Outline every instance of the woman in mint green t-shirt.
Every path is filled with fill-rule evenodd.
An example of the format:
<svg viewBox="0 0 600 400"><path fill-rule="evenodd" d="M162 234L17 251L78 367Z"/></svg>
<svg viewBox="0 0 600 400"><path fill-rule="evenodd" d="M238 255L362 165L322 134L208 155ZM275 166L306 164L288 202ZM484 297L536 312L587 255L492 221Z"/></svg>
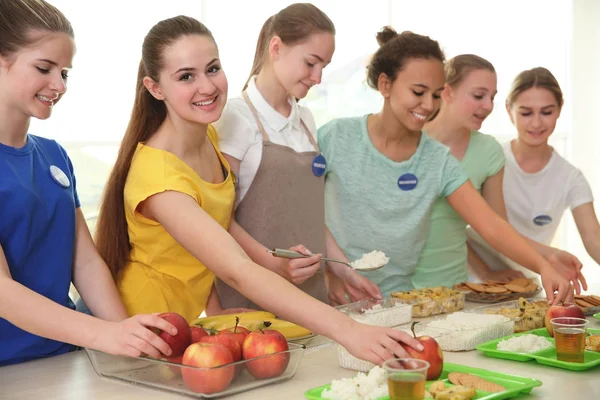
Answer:
<svg viewBox="0 0 600 400"><path fill-rule="evenodd" d="M399 35L387 26L377 36L380 47L373 57L368 68L368 84L382 94L385 103L378 114L333 120L318 130L319 145L327 161L325 192L327 225L340 246L351 260L373 249L383 250L390 258L390 264L379 270L365 273L373 281L379 285L385 295L412 287L411 278L427 236L430 212L438 198L446 198L452 207L497 250L536 272L541 273L549 301L557 301L572 297L573 291L569 283L557 273L547 261L533 250L510 225L496 214L477 192L448 148L421 132L426 120L438 110L445 79L443 66L444 56L437 42L427 37L408 32Z"/></svg>
<svg viewBox="0 0 600 400"><path fill-rule="evenodd" d="M443 103L439 113L433 120L425 125L425 130L431 137L448 146L452 154L459 160L470 181L496 213L506 220L506 210L502 191L505 159L503 148L493 137L478 132L483 122L492 111L494 106L494 97L497 92L497 81L495 69L490 62L478 56L470 54L465 54L454 57L445 64L446 83L442 95ZM412 279L413 285L417 288L438 286L443 285L448 286L468 280L468 264L479 279L508 280L524 275L520 272L510 269L495 271L486 266L467 244L466 223L444 198L440 198L434 204L430 219L430 227L427 238ZM561 261L569 265L581 265L575 256L533 241L528 241L536 250L555 265ZM572 267L572 271L576 276L576 270Z"/></svg>

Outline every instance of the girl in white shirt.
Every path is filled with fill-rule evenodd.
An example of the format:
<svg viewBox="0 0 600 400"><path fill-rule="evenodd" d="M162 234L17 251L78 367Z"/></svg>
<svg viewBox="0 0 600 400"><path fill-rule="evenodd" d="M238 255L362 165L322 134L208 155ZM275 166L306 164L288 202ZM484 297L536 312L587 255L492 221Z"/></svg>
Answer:
<svg viewBox="0 0 600 400"><path fill-rule="evenodd" d="M326 254L330 257L347 260L325 225L324 210L324 174L326 162L319 149L315 138L316 126L310 110L297 104L297 100L305 97L312 86L320 83L323 69L330 63L334 50L335 27L329 18L314 5L297 3L287 7L268 19L263 26L258 40L253 68L242 95L229 101L216 127L219 134L219 146L239 180L236 195L235 223L230 232L255 262L278 273L312 296L324 302L345 303L347 292L351 300L380 296L379 287L343 264L327 263L327 271L330 275L329 296L325 278L326 270L317 257L300 265L298 260L283 264L265 252L267 248L286 248L300 242L307 246L292 247L304 253ZM222 308L259 308L220 280L216 283Z"/></svg>
<svg viewBox="0 0 600 400"><path fill-rule="evenodd" d="M600 262L600 226L593 207L593 198L590 187L581 171L559 155L547 142L554 130L564 102L561 89L556 79L547 69L540 67L521 72L514 80L506 102L507 112L518 133L518 137L503 146L506 160L503 188L505 202L509 221L522 235L548 246L552 241L565 209L570 208L587 251L596 262ZM509 267L520 271L529 276L529 271L521 266L514 263L489 248L477 234L470 230L470 244L480 257L492 269L499 270ZM585 290L586 286L583 276L578 274Z"/></svg>

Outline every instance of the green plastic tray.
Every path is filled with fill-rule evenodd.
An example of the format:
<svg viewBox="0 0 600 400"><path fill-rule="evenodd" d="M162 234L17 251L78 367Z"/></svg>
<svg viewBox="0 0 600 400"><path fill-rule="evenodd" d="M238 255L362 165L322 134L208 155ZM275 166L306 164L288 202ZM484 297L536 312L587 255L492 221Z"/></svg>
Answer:
<svg viewBox="0 0 600 400"><path fill-rule="evenodd" d="M574 371L581 371L600 366L600 352L585 351L583 363L564 362L557 359L556 350L554 346L537 352L529 353L521 353L497 350L497 346L500 341L513 337L521 336L527 334L532 334L545 337L554 345L554 339L549 336L546 328L537 329L512 335L490 341L476 346L476 349L483 352L486 356L491 357L524 362L534 360L539 364L566 369ZM600 334L600 330L592 329L587 329L587 332L593 334Z"/></svg>
<svg viewBox="0 0 600 400"><path fill-rule="evenodd" d="M501 392L493 393L477 390L477 395L473 399L482 400L497 400L513 398L521 394L529 394L533 388L543 385L541 381L534 379L511 375L498 373L492 371L448 363L444 363L443 371L440 379L446 383L446 386L452 386L447 379L448 374L452 372L458 372L471 374L485 379L503 386L508 390ZM312 389L305 392L305 397L310 400L323 400L321 395L324 390L330 388L330 384ZM388 395L378 400L389 400ZM431 381L426 384L427 389L434 381Z"/></svg>
<svg viewBox="0 0 600 400"><path fill-rule="evenodd" d="M593 317L600 320L600 313L596 313L598 314L594 314Z"/></svg>

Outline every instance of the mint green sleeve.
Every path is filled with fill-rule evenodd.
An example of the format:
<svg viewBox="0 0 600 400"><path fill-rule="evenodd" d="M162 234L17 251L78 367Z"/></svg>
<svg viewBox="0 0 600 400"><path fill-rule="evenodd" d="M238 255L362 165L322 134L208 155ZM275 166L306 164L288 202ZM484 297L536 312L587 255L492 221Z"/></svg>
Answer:
<svg viewBox="0 0 600 400"><path fill-rule="evenodd" d="M487 155L488 177L496 175L505 165L506 158L501 144L497 141L494 137L486 135L488 138Z"/></svg>
<svg viewBox="0 0 600 400"><path fill-rule="evenodd" d="M333 162L335 149L334 136L337 129L337 125L335 120L327 123L318 128L317 133L317 140L319 149L325 158L327 163L326 174L329 172Z"/></svg>
<svg viewBox="0 0 600 400"><path fill-rule="evenodd" d="M447 197L450 195L467 181L468 177L457 159L448 151L446 154L446 160L443 166L441 177L441 193L443 197Z"/></svg>

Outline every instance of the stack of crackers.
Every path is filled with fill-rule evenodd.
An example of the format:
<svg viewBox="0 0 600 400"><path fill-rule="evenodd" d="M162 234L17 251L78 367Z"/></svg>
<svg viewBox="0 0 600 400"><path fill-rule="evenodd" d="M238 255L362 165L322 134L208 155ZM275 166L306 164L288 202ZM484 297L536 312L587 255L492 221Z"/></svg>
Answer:
<svg viewBox="0 0 600 400"><path fill-rule="evenodd" d="M510 293L532 293L538 290L538 285L528 278L519 278L511 280L510 282L503 282L490 280L480 283L465 282L460 284L455 285L455 289L460 290L473 291L479 293L501 294Z"/></svg>
<svg viewBox="0 0 600 400"><path fill-rule="evenodd" d="M600 296L594 295L575 295L575 303L583 309L589 308L596 307L600 307Z"/></svg>
<svg viewBox="0 0 600 400"><path fill-rule="evenodd" d="M448 380L455 386L447 386L443 381L439 381L429 386L427 396L431 397L437 400L468 400L473 399L477 395L476 391L478 390L490 393L496 393L506 391L505 387L486 380L478 376L464 373L453 372L448 375Z"/></svg>

